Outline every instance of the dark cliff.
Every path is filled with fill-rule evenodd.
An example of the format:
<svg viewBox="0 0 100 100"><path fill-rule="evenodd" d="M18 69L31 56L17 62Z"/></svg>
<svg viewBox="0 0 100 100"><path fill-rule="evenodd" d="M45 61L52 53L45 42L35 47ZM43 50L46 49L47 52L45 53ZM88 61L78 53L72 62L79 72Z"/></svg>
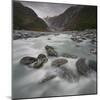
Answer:
<svg viewBox="0 0 100 100"><path fill-rule="evenodd" d="M56 16L46 19L50 24L52 26L58 28L62 28L64 30L77 30L90 29L94 29L92 28L96 29L97 27L97 7L95 6L84 6L78 5L80 6L73 6L69 8L63 13L58 16Z"/></svg>
<svg viewBox="0 0 100 100"><path fill-rule="evenodd" d="M31 9L27 7L24 6L19 2L14 1L13 4L13 29L20 30L24 29L22 30L27 30L42 31L47 31L47 25L42 19L38 17L36 13Z"/></svg>

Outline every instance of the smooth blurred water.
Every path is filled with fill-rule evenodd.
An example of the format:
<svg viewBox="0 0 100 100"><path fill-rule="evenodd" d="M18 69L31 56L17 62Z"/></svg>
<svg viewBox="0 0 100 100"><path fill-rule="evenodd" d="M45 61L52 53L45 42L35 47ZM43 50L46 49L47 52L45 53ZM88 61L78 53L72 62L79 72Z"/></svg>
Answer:
<svg viewBox="0 0 100 100"><path fill-rule="evenodd" d="M42 84L40 84L41 80L43 80L45 76L50 75L56 74L58 69L56 69L51 66L51 62L55 59L56 59L55 57L47 58L49 59L47 63L41 68L40 69L28 68L28 66L22 65L19 62L22 57L27 56L37 57L40 53L46 54L46 52L44 48L47 45L53 46L55 49L59 54L64 53L74 54L78 56L79 57L84 57L88 59L91 59L96 60L96 55L89 55L89 50L95 47L95 45L94 45L89 42L91 40L85 40L81 43L77 43L71 40L71 35L65 34L61 34L56 36L55 35L51 35L43 36L36 38L21 39L17 40L13 40L13 56L12 75L12 97L15 98L22 98L39 97L54 96L73 95L85 94L96 93L96 74L95 72L91 73L88 77L81 77L78 81L72 82L70 82L59 77L57 77L49 81ZM74 72L77 73L76 70L75 64L78 58L76 59L66 58L64 58L68 60L68 63L65 65ZM81 47L76 47L77 44L81 45L79 46ZM47 39L50 38L50 40Z"/></svg>

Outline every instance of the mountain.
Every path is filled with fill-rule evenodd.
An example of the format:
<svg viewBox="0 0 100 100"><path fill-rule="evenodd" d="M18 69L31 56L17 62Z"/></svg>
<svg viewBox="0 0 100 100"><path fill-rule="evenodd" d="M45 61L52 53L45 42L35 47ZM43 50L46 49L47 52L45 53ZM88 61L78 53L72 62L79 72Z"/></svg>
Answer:
<svg viewBox="0 0 100 100"><path fill-rule="evenodd" d="M24 30L22 29L27 30L42 31L47 31L47 27L48 28L46 23L40 18L39 18L35 12L31 9L22 5L20 2L14 1L13 4L13 29L20 30Z"/></svg>
<svg viewBox="0 0 100 100"><path fill-rule="evenodd" d="M77 6L73 6L64 11L63 13L57 16L46 18L44 19L50 24L48 25L52 26L52 28L63 30L80 30L97 28L97 7L95 6L89 6L75 5Z"/></svg>

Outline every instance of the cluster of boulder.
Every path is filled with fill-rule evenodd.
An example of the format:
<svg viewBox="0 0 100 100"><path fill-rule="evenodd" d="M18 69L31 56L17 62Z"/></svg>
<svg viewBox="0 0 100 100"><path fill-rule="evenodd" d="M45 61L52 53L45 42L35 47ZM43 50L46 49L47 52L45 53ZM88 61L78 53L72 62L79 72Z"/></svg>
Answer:
<svg viewBox="0 0 100 100"><path fill-rule="evenodd" d="M19 30L14 30L12 36L13 34L13 38L14 40L21 39L35 38L37 38L41 36L50 35L50 32L39 32L33 31ZM50 40L50 38L47 39Z"/></svg>
<svg viewBox="0 0 100 100"><path fill-rule="evenodd" d="M32 67L37 68L39 68L43 66L45 62L46 63L48 60L46 56L47 55L41 54L39 54L37 58L28 56L22 58L20 61L21 64L28 65L32 64Z"/></svg>
<svg viewBox="0 0 100 100"><path fill-rule="evenodd" d="M43 66L48 60L47 56L44 54L39 54L37 58L28 56L24 57L20 60L20 63L26 65L32 65L32 67L37 68L39 68ZM45 50L46 50L48 56L52 56L57 57L58 55L58 54L52 46L47 46L49 45L45 46Z"/></svg>
<svg viewBox="0 0 100 100"><path fill-rule="evenodd" d="M97 42L96 30L85 30L81 32L76 32L72 33L72 35L71 39L74 41L78 42L82 42L82 41L87 39L91 39L91 43L93 43Z"/></svg>
<svg viewBox="0 0 100 100"><path fill-rule="evenodd" d="M23 31L14 31L13 34L13 38L14 40L21 39L25 39L33 37L32 36L32 34L31 33L27 33Z"/></svg>
<svg viewBox="0 0 100 100"><path fill-rule="evenodd" d="M40 83L43 83L51 80L55 78L56 78L56 76L60 77L60 78L68 81L69 82L73 82L74 80L74 82L79 80L80 78L80 76L85 76L86 78L89 74L90 73L93 71L97 72L97 62L93 60L88 60L87 63L85 58L81 58L77 60L76 65L77 73L79 74L76 74L70 69L62 65L65 64L69 61L66 60L65 62L65 59L57 59L52 62L52 66L54 66L58 68L58 71L56 75L52 75L52 74L48 76L47 74L45 77Z"/></svg>
<svg viewBox="0 0 100 100"><path fill-rule="evenodd" d="M73 73L73 71L62 65L64 65L69 62L68 61L66 58L54 58L56 59L52 61L51 64L52 67L57 68L59 69L58 76L64 79L66 79L70 81L72 81L76 79L78 79L77 75ZM76 64L76 68L79 75L88 76L88 74L92 71L98 72L97 71L97 62L93 60L88 60L87 62L85 58L81 58L77 60ZM28 56L24 57L20 60L20 63L26 65L30 65L34 68L39 68L43 67L44 64L47 63L48 59L46 55L44 54L40 54L36 57L38 58ZM53 47L47 45L46 47L45 45L45 49L47 53L48 57L51 56L58 57L58 54ZM54 79L56 76L57 75L49 75L45 77L40 83L43 83L50 80ZM64 54L61 56L69 58L75 58L73 59L77 58L77 56L68 54Z"/></svg>
<svg viewBox="0 0 100 100"><path fill-rule="evenodd" d="M28 56L22 58L20 61L21 64L28 65L33 64L31 65L35 68L39 68L43 66L45 62L46 63L48 60L48 59L46 55L44 54L39 54L37 58ZM46 45L45 48L46 51L48 56L49 58L49 56L54 57L58 57L58 54L56 50L51 46ZM52 63L51 65L57 67L61 66L62 65L67 63L69 61L63 58L57 58L59 59L55 59ZM65 53L61 55L62 57L73 58L77 58L77 56Z"/></svg>
<svg viewBox="0 0 100 100"><path fill-rule="evenodd" d="M90 49L89 55L90 54L97 54L96 46L97 44L97 37L96 30L86 30L82 32L73 32L72 35L71 40L75 41L75 42L79 43L85 40L89 39L91 44L95 45L95 48L94 49ZM76 47L80 47L81 46L77 44Z"/></svg>

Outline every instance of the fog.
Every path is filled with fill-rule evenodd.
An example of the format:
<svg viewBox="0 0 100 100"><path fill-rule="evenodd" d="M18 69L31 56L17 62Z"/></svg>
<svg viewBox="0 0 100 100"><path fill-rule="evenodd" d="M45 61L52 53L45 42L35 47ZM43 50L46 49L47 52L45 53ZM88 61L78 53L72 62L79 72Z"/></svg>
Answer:
<svg viewBox="0 0 100 100"><path fill-rule="evenodd" d="M57 3L59 4L55 3L50 3L38 2L34 2L22 1L22 3L23 5L28 7L34 10L39 17L44 18L48 16L51 17L56 16L62 13L71 6L73 5L67 4L63 4L59 3L61 4Z"/></svg>

